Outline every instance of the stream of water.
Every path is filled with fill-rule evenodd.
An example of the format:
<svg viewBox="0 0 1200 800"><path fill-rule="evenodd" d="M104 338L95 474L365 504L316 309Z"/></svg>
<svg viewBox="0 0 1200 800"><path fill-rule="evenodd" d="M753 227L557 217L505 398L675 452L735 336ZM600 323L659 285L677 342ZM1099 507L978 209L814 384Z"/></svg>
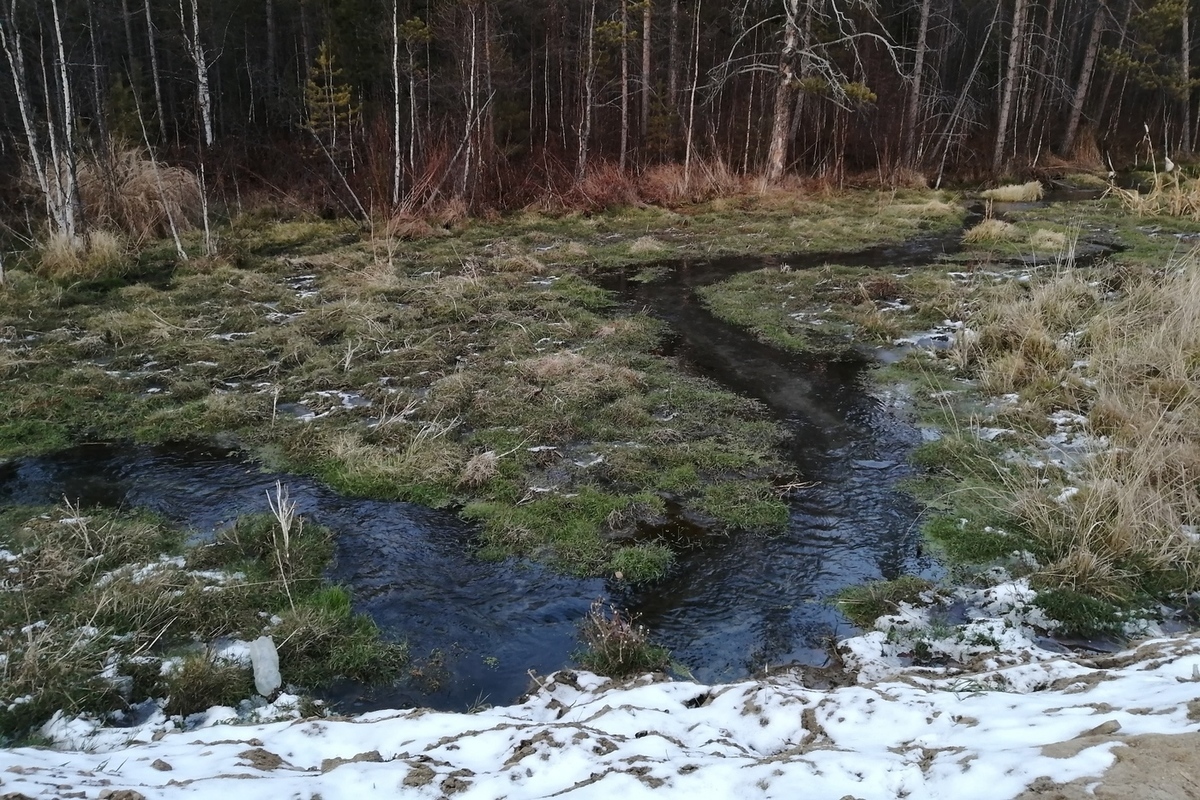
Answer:
<svg viewBox="0 0 1200 800"><path fill-rule="evenodd" d="M235 452L212 447L92 445L0 465L0 504L48 504L67 497L85 504L147 507L200 532L209 532L247 512L267 512L266 494L278 478L287 484L302 513L337 532L336 562L330 578L351 585L357 609L370 614L389 637L406 638L424 678L389 687L335 686L328 697L346 712L415 704L460 711L480 702L508 704L530 687L529 669L544 674L570 664L578 626L594 598L605 597L633 612L696 678L710 682L738 679L786 663L822 664L832 640L853 630L827 599L842 587L905 573L931 574L937 567L920 553L916 503L894 489L896 481L909 473L905 458L921 437L866 391L867 358L851 355L831 359L787 354L712 316L695 297L694 288L770 262L740 258L668 265L668 277L645 285L607 280L630 310L645 308L671 325L670 351L683 365L768 405L791 433L786 448L802 480L814 483L791 498L790 522L782 534L701 535L661 582L642 587L564 576L525 561L487 562L472 557L474 530L450 513L409 504L345 498L309 478L267 473ZM927 237L901 246L833 256L809 255L785 260L796 269L829 261L894 268L904 263L928 263L952 244L948 237Z"/></svg>

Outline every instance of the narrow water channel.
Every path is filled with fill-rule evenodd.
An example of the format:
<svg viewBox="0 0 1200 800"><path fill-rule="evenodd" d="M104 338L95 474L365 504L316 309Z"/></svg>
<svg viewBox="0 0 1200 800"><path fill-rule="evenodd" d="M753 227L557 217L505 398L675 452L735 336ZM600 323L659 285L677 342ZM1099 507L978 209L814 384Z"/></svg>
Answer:
<svg viewBox="0 0 1200 800"><path fill-rule="evenodd" d="M351 585L358 609L369 613L390 637L406 638L424 677L393 688L335 687L329 699L346 712L414 704L459 711L481 702L508 704L529 688L528 670L546 673L570 664L578 624L595 598L604 596L636 613L681 664L702 681L734 680L786 663L823 664L831 640L852 630L827 599L843 586L906 573L928 573L937 567L920 555L916 505L894 487L908 471L905 458L920 437L865 390L866 357L821 358L786 354L713 317L696 299L695 288L739 271L767 266L767 260L743 258L669 265L667 278L648 284L612 283L623 303L664 318L674 331L668 346L684 365L767 404L791 431L788 451L802 479L814 485L795 494L786 531L778 535L744 534L702 537L660 583L638 587L565 577L525 561L485 562L472 557L474 531L452 514L409 504L345 498L308 478L267 474L235 452L207 447L81 446L57 454L0 464L0 504L48 504L65 497L85 504L149 508L200 532L209 532L244 513L267 511L266 494L278 478L288 484L301 512L338 533L334 580ZM805 256L787 260L795 269L835 260L887 268L932 261L952 240L933 236L896 248L879 248L848 256Z"/></svg>

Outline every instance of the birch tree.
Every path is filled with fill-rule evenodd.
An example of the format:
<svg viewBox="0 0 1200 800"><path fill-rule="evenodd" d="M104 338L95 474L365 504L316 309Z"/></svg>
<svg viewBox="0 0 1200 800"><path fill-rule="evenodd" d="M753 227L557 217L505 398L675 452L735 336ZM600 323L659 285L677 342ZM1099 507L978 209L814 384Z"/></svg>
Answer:
<svg viewBox="0 0 1200 800"><path fill-rule="evenodd" d="M785 170L791 127L791 113L796 80L793 63L796 55L799 32L800 0L785 0L784 34L776 81L774 105L767 161L766 179L774 183L781 178Z"/></svg>
<svg viewBox="0 0 1200 800"><path fill-rule="evenodd" d="M1097 7L1091 21L1091 26L1083 61L1072 102L1070 114L1058 152L1065 157L1069 157L1073 150L1083 114L1084 107L1090 89L1100 47L1101 38L1106 26L1108 15L1107 5L1100 3Z"/></svg>
<svg viewBox="0 0 1200 800"><path fill-rule="evenodd" d="M180 0L179 9L180 18L185 43L196 73L197 103L202 121L203 141L206 146L211 146L214 142L212 116L212 105L208 73L209 67L202 45L198 6L199 0L188 0L190 13L191 31L189 35L184 16L183 0Z"/></svg>
<svg viewBox="0 0 1200 800"><path fill-rule="evenodd" d="M1012 25L1009 40L1009 49L1000 105L992 164L994 170L999 172L1004 162L1004 154L1022 62L1025 37L1025 25L1028 0L1014 0L1014 9Z"/></svg>

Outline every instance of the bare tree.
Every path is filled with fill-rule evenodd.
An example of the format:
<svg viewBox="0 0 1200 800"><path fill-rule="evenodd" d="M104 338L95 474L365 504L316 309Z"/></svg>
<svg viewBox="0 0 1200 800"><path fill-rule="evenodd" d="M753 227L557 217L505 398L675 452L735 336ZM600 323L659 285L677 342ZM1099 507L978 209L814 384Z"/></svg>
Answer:
<svg viewBox="0 0 1200 800"><path fill-rule="evenodd" d="M197 90L197 101L202 120L203 141L206 146L211 146L214 140L212 117L212 106L208 73L208 66L202 44L198 7L199 0L189 0L191 27L189 36L184 15L183 0L179 0L179 14L185 42L196 72Z"/></svg>
<svg viewBox="0 0 1200 800"><path fill-rule="evenodd" d="M777 74L773 115L767 163L766 179L774 183L781 178L785 169L791 125L791 115L795 78L793 62L796 55L799 31L800 0L785 0L786 8L783 45Z"/></svg>
<svg viewBox="0 0 1200 800"><path fill-rule="evenodd" d="M595 27L597 0L591 0L590 11L587 16L585 31L586 41L586 60L584 68L583 86L582 117L579 130L578 152L576 170L577 179L582 180L586 172L591 132L595 89L596 62L594 52Z"/></svg>
<svg viewBox="0 0 1200 800"><path fill-rule="evenodd" d="M17 0L11 0L7 20L0 19L0 45L3 49L7 60L28 149L28 162L43 197L48 218L56 231L73 238L75 234L74 218L71 200L66 194L58 164L45 162L32 108L30 89L26 78L24 53L19 32L16 27L17 13ZM49 125L49 135L52 140L56 135L54 125Z"/></svg>
<svg viewBox="0 0 1200 800"><path fill-rule="evenodd" d="M156 29L151 16L150 0L145 0L144 9L147 27L148 44L157 117L160 133L164 140L166 137L166 118L163 102L155 33Z"/></svg>
<svg viewBox="0 0 1200 800"><path fill-rule="evenodd" d="M1026 16L1029 0L1014 0L1014 10L1006 72L1002 93L992 166L994 170L999 171L1004 163L1004 153L1023 56Z"/></svg>
<svg viewBox="0 0 1200 800"><path fill-rule="evenodd" d="M628 0L620 0L620 70L621 94L620 98L621 124L619 154L619 169L625 171L628 145L629 123L629 29Z"/></svg>
<svg viewBox="0 0 1200 800"><path fill-rule="evenodd" d="M652 44L652 0L642 0L643 4L642 9L643 14L642 23L642 56L641 75L642 79L641 92L641 133L644 141L649 132L652 80L651 66Z"/></svg>
<svg viewBox="0 0 1200 800"><path fill-rule="evenodd" d="M1182 121L1181 126L1180 151L1186 153L1191 152L1191 105L1192 83L1190 55L1191 44L1190 39L1190 3L1184 2L1182 6L1181 15L1181 44L1180 83Z"/></svg>
<svg viewBox="0 0 1200 800"><path fill-rule="evenodd" d="M1067 158L1073 150L1081 121L1084 107L1090 88L1100 47L1101 38L1106 26L1109 11L1105 3L1099 3L1093 16L1091 28L1080 73L1073 98L1071 111L1059 150L1060 154Z"/></svg>
<svg viewBox="0 0 1200 800"><path fill-rule="evenodd" d="M917 162L918 147L917 124L922 100L922 88L927 47L927 37L932 0L921 0L920 14L909 97L906 108L903 135L905 145L905 160L910 166Z"/></svg>
<svg viewBox="0 0 1200 800"><path fill-rule="evenodd" d="M393 158L392 203L393 208L399 205L402 169L400 91L399 51L400 39L398 0L392 0L392 52L391 59L393 94Z"/></svg>
<svg viewBox="0 0 1200 800"><path fill-rule="evenodd" d="M699 67L700 15L702 0L696 0L695 13L693 23L693 69L686 134L685 149L684 180L685 188L688 184L690 179L690 168L693 150L696 101L696 96L699 79Z"/></svg>
<svg viewBox="0 0 1200 800"><path fill-rule="evenodd" d="M59 154L55 156L55 170L59 173L63 196L70 211L64 217L64 225L60 230L74 243L81 232L78 224L81 220L81 208L78 190L74 136L75 118L72 97L72 92L57 0L51 0L58 59L59 82L57 87L61 97L61 117L62 140ZM53 136L50 141L54 144L55 140Z"/></svg>

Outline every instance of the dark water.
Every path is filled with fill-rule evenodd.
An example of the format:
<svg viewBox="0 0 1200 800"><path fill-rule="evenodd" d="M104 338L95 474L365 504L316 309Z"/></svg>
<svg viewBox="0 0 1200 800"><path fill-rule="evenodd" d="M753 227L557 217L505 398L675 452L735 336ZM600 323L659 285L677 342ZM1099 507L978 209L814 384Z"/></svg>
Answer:
<svg viewBox="0 0 1200 800"><path fill-rule="evenodd" d="M906 457L920 441L920 433L897 417L866 391L869 357L848 350L841 356L791 354L762 343L739 328L716 319L701 303L694 290L741 272L779 265L801 270L829 263L887 269L929 263L955 246L957 239L940 235L848 254L808 254L770 259L735 258L669 264L667 276L650 283L632 283L616 275L605 280L632 308L642 308L669 323L673 334L670 351L692 369L737 392L762 400L782 421L791 435L786 447L802 481L815 483L790 498L790 520L784 534L711 537L700 547L684 552L669 576L649 590L620 592L619 601L641 615L644 623L698 679L711 682L735 679L785 663L823 664L832 641L854 630L827 600L840 589L869 580L935 572L936 564L919 554L918 506L912 498L895 490L897 480L911 474Z"/></svg>
<svg viewBox="0 0 1200 800"><path fill-rule="evenodd" d="M218 449L89 444L48 456L0 464L0 504L47 504L66 496L85 505L146 507L204 533L219 528L246 512L268 512L267 493L282 478L302 514L333 529L339 535L331 579L352 585L357 608L370 614L391 637L408 639L412 655L425 662L433 650L442 650L445 666L425 665L427 680L362 696L355 687L338 687L337 697L348 707L417 704L461 711L486 695L494 703L512 700L528 686L528 668L544 673L563 667L575 645L576 628L592 599L604 593L603 581L565 578L534 565L514 561L498 564L472 558L474 531L451 514L411 504L346 498L305 477L266 473L232 452ZM430 681L441 683L431 692ZM483 659L495 657L494 667Z"/></svg>
<svg viewBox="0 0 1200 800"><path fill-rule="evenodd" d="M507 704L529 688L528 669L544 674L569 663L578 625L592 600L603 595L634 612L697 678L708 681L735 679L790 662L823 664L831 640L853 630L826 600L840 588L872 579L932 571L935 565L918 555L917 506L893 487L909 471L904 459L920 437L864 390L865 358L824 359L785 354L714 318L698 303L693 289L739 271L767 266L762 259L730 259L671 265L668 278L648 285L612 284L631 308L646 308L672 325L671 352L687 366L734 390L763 400L791 431L787 448L803 480L816 483L793 498L788 529L780 535L743 534L701 537L661 583L640 588L561 576L526 561L484 562L472 557L474 531L451 514L408 504L348 499L305 477L271 475L224 449L95 445L0 465L0 504L45 504L66 497L90 504L148 507L205 534L246 512L267 511L266 491L282 478L304 514L338 533L333 579L352 585L357 608L372 615L388 636L407 639L426 679L386 688L336 687L330 698L347 711L412 704L462 711L478 701ZM828 261L888 267L927 262L948 247L946 238L928 237L897 248L878 248L855 255L809 255L776 261L799 268Z"/></svg>

